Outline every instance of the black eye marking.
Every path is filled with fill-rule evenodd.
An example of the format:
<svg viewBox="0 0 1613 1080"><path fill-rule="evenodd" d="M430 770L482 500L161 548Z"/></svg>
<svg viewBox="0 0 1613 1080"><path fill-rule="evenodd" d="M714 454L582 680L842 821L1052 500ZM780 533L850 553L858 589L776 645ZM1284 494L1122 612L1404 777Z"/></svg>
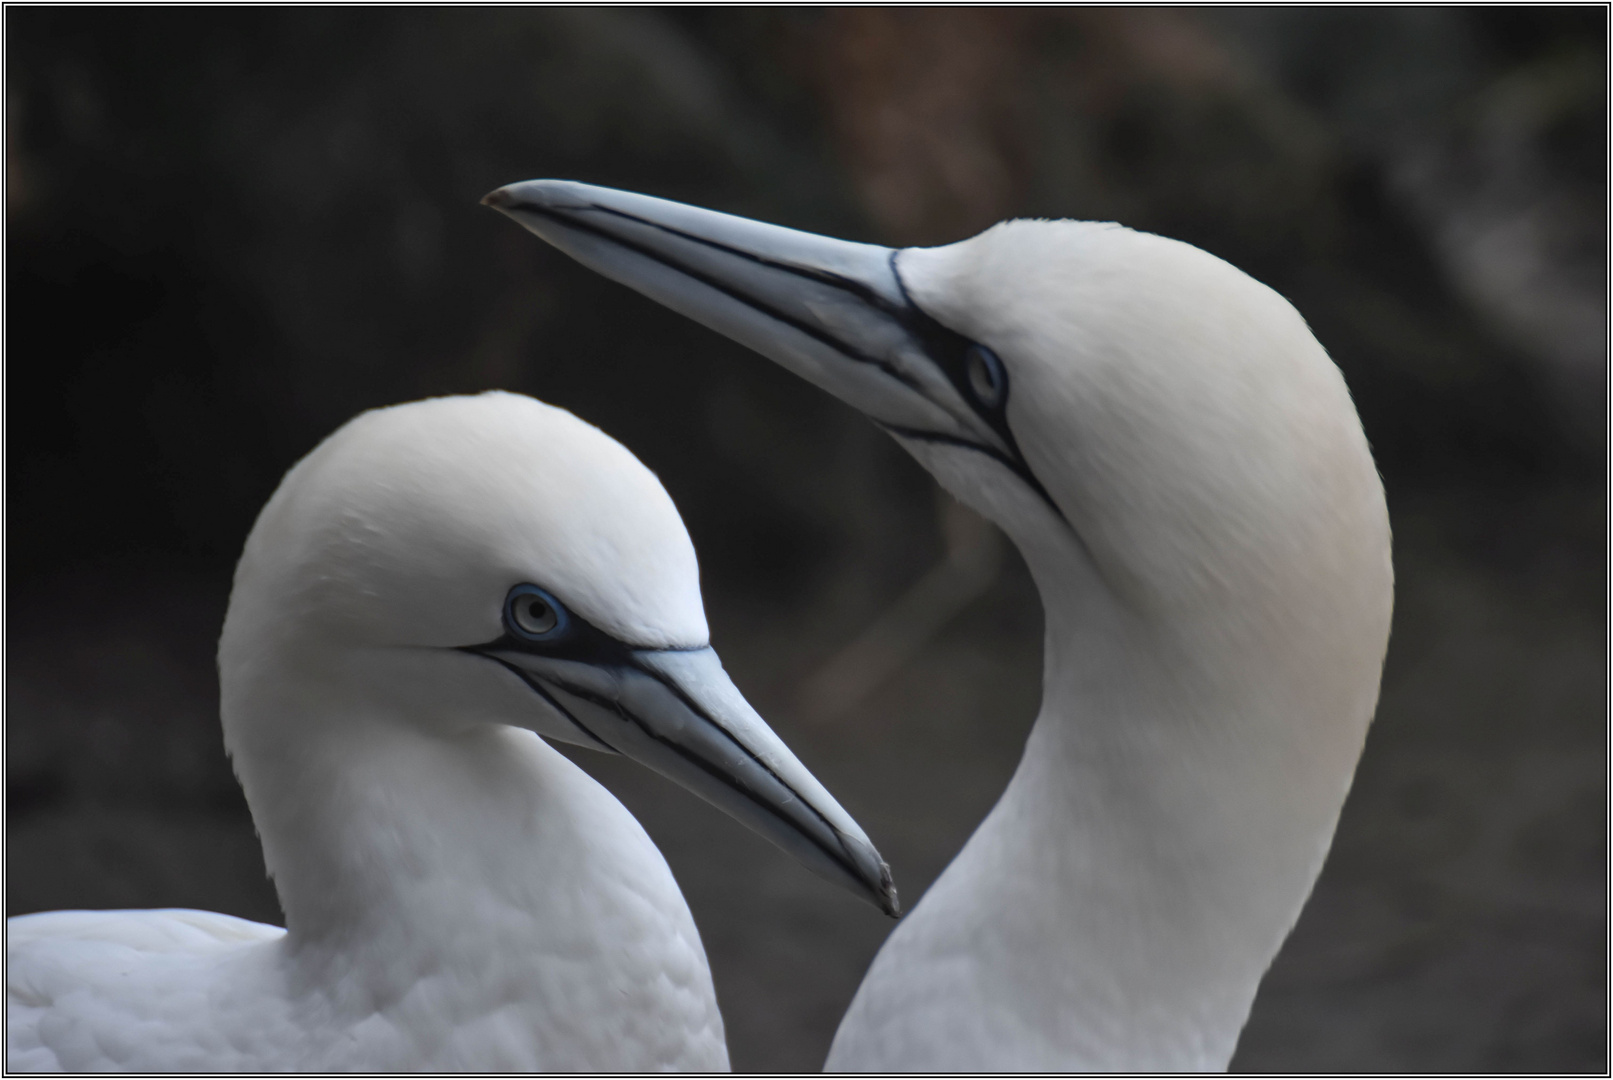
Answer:
<svg viewBox="0 0 1613 1080"><path fill-rule="evenodd" d="M907 291L896 261L899 251L891 251L889 265L906 305L886 310L920 343L926 354L944 372L978 416L996 432L1006 447L1006 452L960 437L880 423L885 430L905 438L956 446L976 451L999 462L1020 478L1066 525L1071 525L1065 514L1031 469L1008 422L1006 410L1010 391L1008 372L993 350L950 329L919 308ZM990 397L976 392L972 369L978 363Z"/></svg>
<svg viewBox="0 0 1613 1080"><path fill-rule="evenodd" d="M1007 390L1007 375L1002 363L993 351L983 345L976 343L965 349L964 358L968 385L978 403L988 409L997 409L1004 403Z"/></svg>
<svg viewBox="0 0 1613 1080"><path fill-rule="evenodd" d="M905 302L901 308L887 308L888 312L922 347L925 353L940 369L981 419L997 433L1015 458L1023 460L1006 415L1010 386L1007 368L990 348L951 329L924 312L909 295L896 263L897 251L892 251L889 262L890 269Z"/></svg>
<svg viewBox="0 0 1613 1080"><path fill-rule="evenodd" d="M504 632L496 640L477 645L459 647L465 651L480 653L496 650L506 650L606 666L632 666L632 647L593 626L588 620L572 612L549 590L530 583L522 583L511 587L504 602L502 619Z"/></svg>
<svg viewBox="0 0 1613 1080"><path fill-rule="evenodd" d="M544 643L561 640L569 634L571 619L564 606L546 590L528 582L513 587L507 595L504 608L504 623L507 631L516 638L535 643Z"/></svg>

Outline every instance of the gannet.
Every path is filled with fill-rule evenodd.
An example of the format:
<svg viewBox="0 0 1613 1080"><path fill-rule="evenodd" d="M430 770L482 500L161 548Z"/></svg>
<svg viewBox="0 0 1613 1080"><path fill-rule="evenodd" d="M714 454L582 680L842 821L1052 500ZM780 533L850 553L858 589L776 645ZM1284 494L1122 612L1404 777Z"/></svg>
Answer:
<svg viewBox="0 0 1613 1080"><path fill-rule="evenodd" d="M616 441L565 411L511 393L426 400L360 414L293 467L258 517L238 566L218 653L223 731L285 913L286 930L201 911L62 911L8 919L8 1065L11 1070L263 1071L402 1070L629 1071L728 1068L724 1031L700 937L665 860L627 809L543 738L626 755L693 790L825 875L895 913L889 874L863 832L746 703L709 645L695 554L676 508L653 474Z"/></svg>
<svg viewBox="0 0 1613 1080"><path fill-rule="evenodd" d="M1294 923L1324 860L1376 704L1392 609L1390 534L1382 486L1344 380L1299 315L1279 294L1192 246L1107 223L1016 220L946 247L899 250L826 238L647 197L570 182L534 181L504 187L484 200L581 262L757 350L869 415L963 502L998 524L1021 549L1045 609L1043 704L1010 785L960 853L883 945L839 1028L827 1063L830 1070L1188 1071L1226 1068L1263 973Z"/></svg>

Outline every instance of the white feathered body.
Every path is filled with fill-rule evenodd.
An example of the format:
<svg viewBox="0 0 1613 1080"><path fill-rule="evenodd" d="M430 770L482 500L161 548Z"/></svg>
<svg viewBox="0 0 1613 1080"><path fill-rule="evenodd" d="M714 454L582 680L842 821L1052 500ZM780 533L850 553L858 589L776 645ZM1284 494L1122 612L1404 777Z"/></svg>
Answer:
<svg viewBox="0 0 1613 1080"><path fill-rule="evenodd" d="M473 808L478 801L510 803L499 782L526 773L516 814L440 838L440 849L420 852L409 877L347 939L297 940L278 928L198 911L53 912L9 919L8 1064L12 1071L340 1071L489 1070L558 1071L727 1070L726 1043L707 962L691 916L659 851L616 799L531 733L504 729L482 754L457 755L462 785L444 783L440 746L430 776L394 778L429 807L439 795ZM546 853L543 865L525 861L533 850Z"/></svg>

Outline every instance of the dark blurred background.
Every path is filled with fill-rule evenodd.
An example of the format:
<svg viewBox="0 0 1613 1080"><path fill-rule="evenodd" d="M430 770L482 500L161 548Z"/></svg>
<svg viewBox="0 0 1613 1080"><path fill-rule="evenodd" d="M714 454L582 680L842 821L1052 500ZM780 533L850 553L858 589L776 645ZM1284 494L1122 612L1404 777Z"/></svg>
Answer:
<svg viewBox="0 0 1613 1080"><path fill-rule="evenodd" d="M1606 12L1603 7L1238 10L6 9L7 421L7 909L194 905L277 922L249 817L219 744L213 652L235 560L256 512L291 463L358 410L427 395L505 386L563 406L606 429L661 475L699 549L714 640L739 686L880 844L911 904L1001 792L1038 705L1041 613L1024 565L872 426L805 383L560 256L476 200L495 185L545 175L624 187L840 236L896 244L948 243L1014 214L1112 219L1202 245L1290 297L1346 373L1384 476L1394 523L1399 594L1381 706L1327 869L1260 994L1234 1066L1251 1070L1606 1070ZM889 922L650 773L577 752L661 843L692 905L710 954L736 1068L813 1070Z"/></svg>

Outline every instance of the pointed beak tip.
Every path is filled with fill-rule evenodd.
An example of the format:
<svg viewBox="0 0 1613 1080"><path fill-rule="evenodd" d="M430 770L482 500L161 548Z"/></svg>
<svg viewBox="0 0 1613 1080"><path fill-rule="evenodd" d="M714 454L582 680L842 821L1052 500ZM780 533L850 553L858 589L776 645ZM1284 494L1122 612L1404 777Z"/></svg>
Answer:
<svg viewBox="0 0 1613 1080"><path fill-rule="evenodd" d="M507 186L493 190L480 198L480 204L489 207L502 210L508 205L511 200Z"/></svg>
<svg viewBox="0 0 1613 1080"><path fill-rule="evenodd" d="M887 916L893 919L900 919L902 912L898 894L888 865L881 861L881 879L878 891L878 902L881 909Z"/></svg>
<svg viewBox="0 0 1613 1080"><path fill-rule="evenodd" d="M901 918L901 907L890 867L866 839L861 837L853 838L841 833L842 846L852 857L852 862L855 867L854 875L864 890L862 895L890 918Z"/></svg>

